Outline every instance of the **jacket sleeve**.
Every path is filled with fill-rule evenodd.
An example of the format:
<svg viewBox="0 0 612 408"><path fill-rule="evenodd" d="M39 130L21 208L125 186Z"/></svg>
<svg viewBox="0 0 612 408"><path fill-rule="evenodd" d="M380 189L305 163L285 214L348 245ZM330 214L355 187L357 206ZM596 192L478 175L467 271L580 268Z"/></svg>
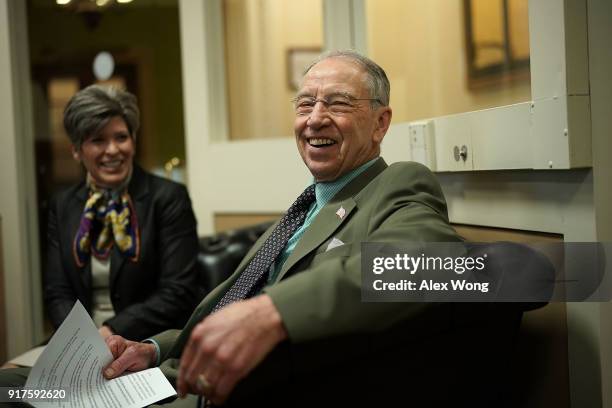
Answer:
<svg viewBox="0 0 612 408"><path fill-rule="evenodd" d="M291 342L297 343L345 335L382 331L400 322L418 317L432 304L396 302L361 302L361 253L359 249L350 256L332 258L265 289L282 317ZM446 206L440 187L432 174L422 166L413 165L402 171L392 171L379 190L369 218L368 235L364 237L356 237L355 245L360 249L360 242L449 242L461 240L449 223L446 212Z"/></svg>
<svg viewBox="0 0 612 408"><path fill-rule="evenodd" d="M156 231L155 229L160 272L156 289L142 302L133 304L120 311L117 315L105 322L116 333L133 340L139 340L170 328L182 326L197 304L199 291L197 260L198 243L195 218L186 188L175 184L176 188L165 195L159 212L156 216Z"/></svg>
<svg viewBox="0 0 612 408"><path fill-rule="evenodd" d="M57 197L53 197L50 202L48 217L47 242L48 242L47 263L44 269L44 298L47 311L53 325L55 329L61 324L72 308L77 298L77 295L71 285L62 266L61 257L60 231L58 229L58 202Z"/></svg>

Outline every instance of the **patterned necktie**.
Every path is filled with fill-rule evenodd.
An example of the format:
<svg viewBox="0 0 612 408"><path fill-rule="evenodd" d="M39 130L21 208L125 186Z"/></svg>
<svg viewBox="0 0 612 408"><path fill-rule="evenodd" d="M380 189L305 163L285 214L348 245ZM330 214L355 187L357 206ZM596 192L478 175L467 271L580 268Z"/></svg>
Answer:
<svg viewBox="0 0 612 408"><path fill-rule="evenodd" d="M315 184L308 187L295 201L248 265L231 287L217 304L213 310L214 312L231 303L240 300L250 297L257 293L266 281L267 273L272 264L284 248L290 238L304 222L310 206L315 200Z"/></svg>

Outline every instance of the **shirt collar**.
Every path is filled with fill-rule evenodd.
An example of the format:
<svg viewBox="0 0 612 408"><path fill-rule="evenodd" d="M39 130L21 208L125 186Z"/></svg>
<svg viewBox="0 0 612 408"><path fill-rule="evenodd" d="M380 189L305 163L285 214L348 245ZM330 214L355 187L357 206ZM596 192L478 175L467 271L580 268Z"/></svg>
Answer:
<svg viewBox="0 0 612 408"><path fill-rule="evenodd" d="M378 158L377 157L352 170L335 180L328 182L317 182L313 180L315 187L315 191L317 207L321 208L327 204L337 193L351 181L375 163Z"/></svg>

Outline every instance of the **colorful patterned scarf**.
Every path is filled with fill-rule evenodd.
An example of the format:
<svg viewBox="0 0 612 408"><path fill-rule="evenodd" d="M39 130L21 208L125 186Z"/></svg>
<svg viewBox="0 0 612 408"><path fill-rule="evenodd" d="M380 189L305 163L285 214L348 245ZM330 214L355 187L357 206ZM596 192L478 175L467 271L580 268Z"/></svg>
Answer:
<svg viewBox="0 0 612 408"><path fill-rule="evenodd" d="M91 254L100 259L107 259L114 244L116 244L120 252L134 262L138 260L140 249L140 243L137 219L130 196L126 188L121 194L101 189L90 183L89 197L86 202L77 233L74 240L73 252L76 263L79 267L83 267L87 262Z"/></svg>

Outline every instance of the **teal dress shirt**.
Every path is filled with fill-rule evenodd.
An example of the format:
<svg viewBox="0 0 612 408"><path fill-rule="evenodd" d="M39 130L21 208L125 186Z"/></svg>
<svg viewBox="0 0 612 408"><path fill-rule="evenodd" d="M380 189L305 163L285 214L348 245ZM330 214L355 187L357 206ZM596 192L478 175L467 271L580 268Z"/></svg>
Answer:
<svg viewBox="0 0 612 408"><path fill-rule="evenodd" d="M273 283L281 270L285 261L290 255L302 236L321 209L345 186L356 177L372 165L377 159L377 157L352 170L346 174L335 180L330 182L323 182L317 183L314 179L316 200L311 206L303 224L289 239L285 247L275 262L271 266L269 271L268 284Z"/></svg>

